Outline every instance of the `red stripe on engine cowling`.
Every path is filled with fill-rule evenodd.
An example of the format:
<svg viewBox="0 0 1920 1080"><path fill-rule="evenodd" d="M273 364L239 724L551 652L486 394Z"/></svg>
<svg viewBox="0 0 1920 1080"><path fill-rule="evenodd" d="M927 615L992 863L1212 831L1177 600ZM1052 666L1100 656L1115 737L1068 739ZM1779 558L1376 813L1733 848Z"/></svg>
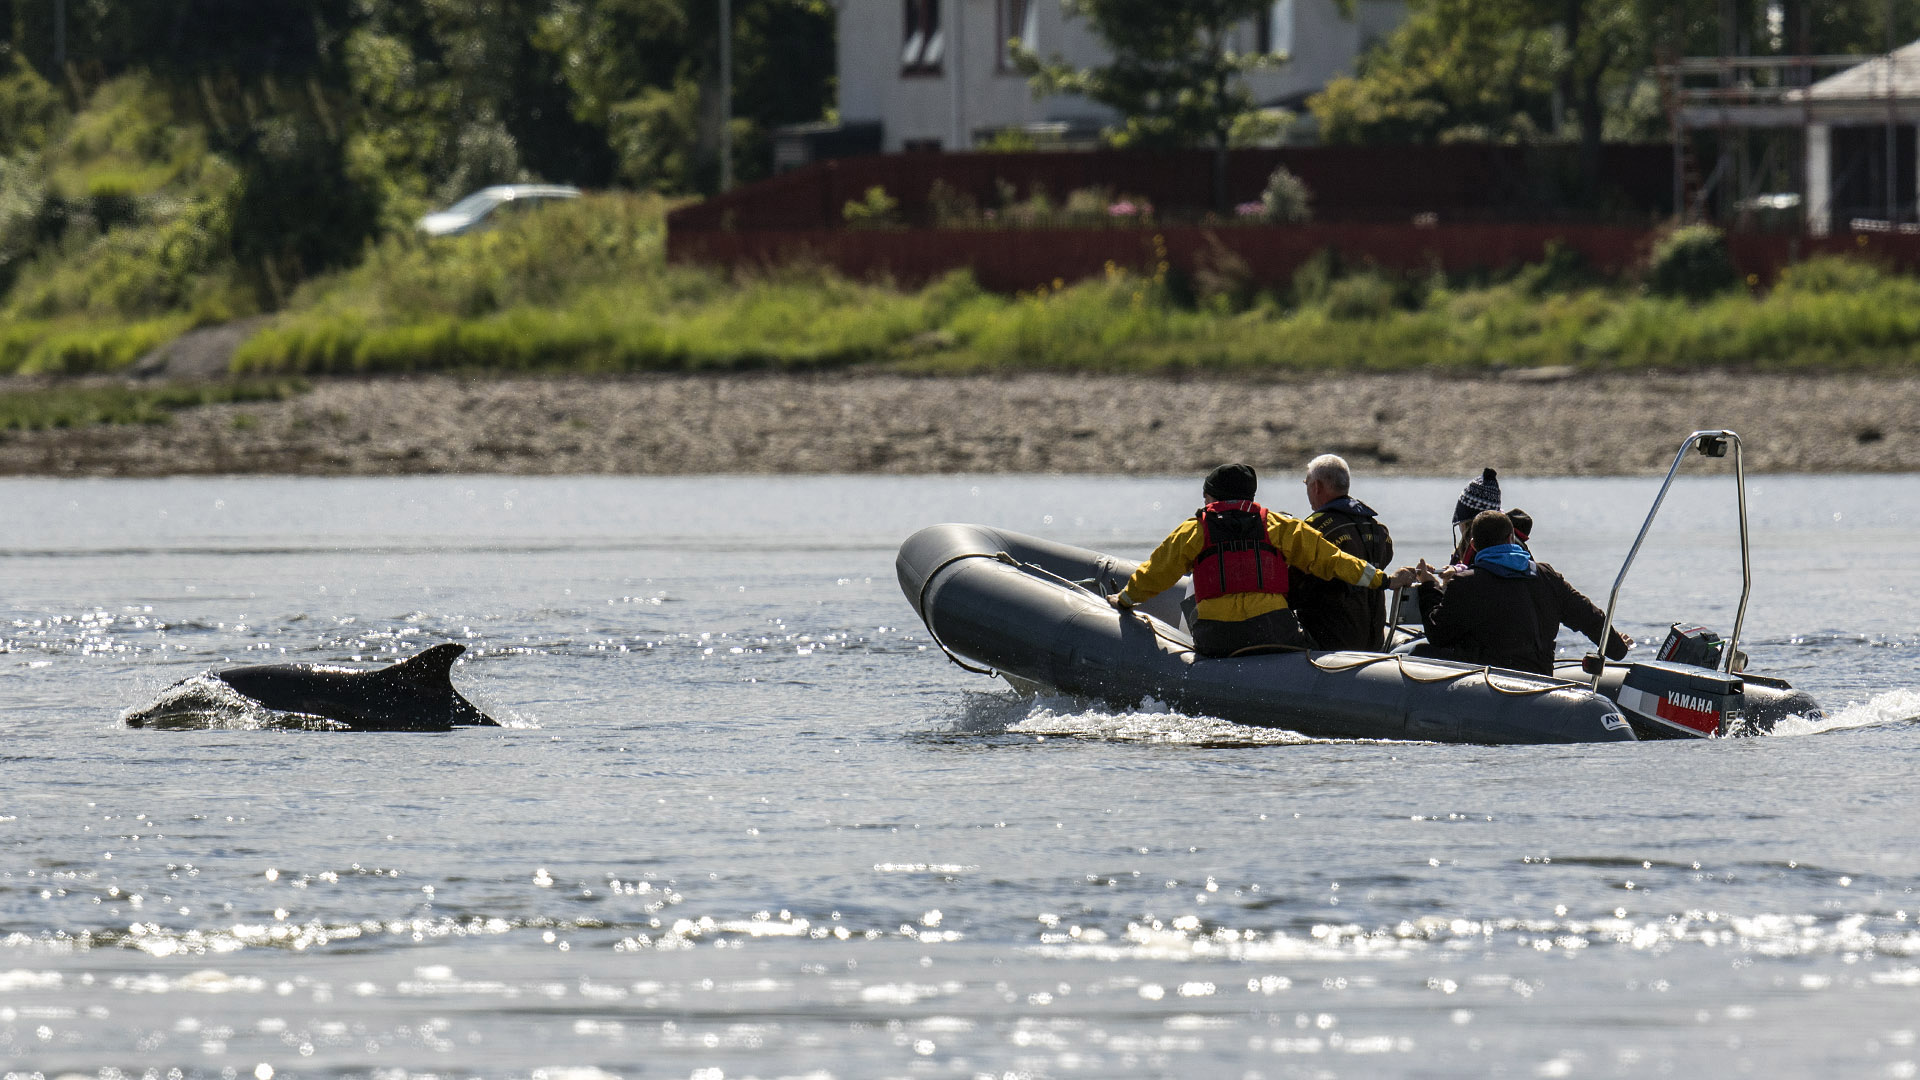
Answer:
<svg viewBox="0 0 1920 1080"><path fill-rule="evenodd" d="M1711 734L1718 731L1720 723L1719 713L1698 710L1675 704L1663 697L1658 702L1656 713L1659 717L1706 734Z"/></svg>

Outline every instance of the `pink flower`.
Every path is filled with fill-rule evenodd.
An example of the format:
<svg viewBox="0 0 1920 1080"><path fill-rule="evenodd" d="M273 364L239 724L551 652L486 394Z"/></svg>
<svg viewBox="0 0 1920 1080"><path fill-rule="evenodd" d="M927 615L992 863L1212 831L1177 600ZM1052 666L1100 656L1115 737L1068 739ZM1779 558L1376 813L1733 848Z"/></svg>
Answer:
<svg viewBox="0 0 1920 1080"><path fill-rule="evenodd" d="M1139 213L1140 209L1131 201L1124 200L1110 205L1109 212L1111 216L1133 216Z"/></svg>
<svg viewBox="0 0 1920 1080"><path fill-rule="evenodd" d="M1266 212L1264 204L1258 201L1251 201L1236 205L1236 214L1241 217L1263 216Z"/></svg>

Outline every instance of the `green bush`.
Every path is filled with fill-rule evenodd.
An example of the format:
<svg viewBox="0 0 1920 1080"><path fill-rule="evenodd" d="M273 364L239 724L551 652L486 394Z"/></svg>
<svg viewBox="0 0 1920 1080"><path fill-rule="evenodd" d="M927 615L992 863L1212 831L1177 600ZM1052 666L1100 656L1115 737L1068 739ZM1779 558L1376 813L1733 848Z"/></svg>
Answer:
<svg viewBox="0 0 1920 1080"><path fill-rule="evenodd" d="M1328 314L1335 319L1348 321L1381 319L1391 314L1395 309L1396 288L1393 282L1376 272L1366 272L1341 279L1329 285L1324 302Z"/></svg>
<svg viewBox="0 0 1920 1080"><path fill-rule="evenodd" d="M890 196L883 186L875 185L868 188L861 199L848 201L843 208L843 217L851 228L893 228L899 226L899 200Z"/></svg>
<svg viewBox="0 0 1920 1080"><path fill-rule="evenodd" d="M1777 289L1793 293L1817 294L1830 293L1860 293L1879 288L1888 282L1892 275L1875 263L1862 259L1837 256L1818 256L1782 270L1777 283Z"/></svg>
<svg viewBox="0 0 1920 1080"><path fill-rule="evenodd" d="M30 66L17 50L10 59L0 59L0 67L7 71L0 79L0 154L38 151L45 147L66 115L64 102L58 90Z"/></svg>
<svg viewBox="0 0 1920 1080"><path fill-rule="evenodd" d="M1720 229L1702 224L1681 227L1670 232L1655 245L1647 270L1647 287L1654 295L1701 300L1733 287L1739 280L1726 247L1724 236Z"/></svg>
<svg viewBox="0 0 1920 1080"><path fill-rule="evenodd" d="M1261 196L1261 207L1267 220L1280 223L1303 223L1312 220L1311 202L1313 198L1308 187L1299 177L1283 166L1273 169Z"/></svg>

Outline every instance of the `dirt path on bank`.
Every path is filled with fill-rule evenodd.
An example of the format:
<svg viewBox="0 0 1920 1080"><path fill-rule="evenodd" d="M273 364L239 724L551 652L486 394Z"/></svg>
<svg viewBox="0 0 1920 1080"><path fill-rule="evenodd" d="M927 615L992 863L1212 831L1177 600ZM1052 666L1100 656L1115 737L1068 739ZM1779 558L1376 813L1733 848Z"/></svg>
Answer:
<svg viewBox="0 0 1920 1080"><path fill-rule="evenodd" d="M1920 470L1920 377L1725 375L1613 375L1534 379L1416 375L1342 375L1269 381L1054 375L936 378L835 374L502 379L447 376L316 381L313 391L290 401L209 406L178 413L170 425L0 433L0 475L145 476L220 473L363 475L430 473L584 474L1052 472L1196 474L1224 460L1245 459L1265 469L1293 469L1318 452L1340 452L1364 473L1467 475L1485 464L1530 475L1619 474L1664 470L1680 437L1695 428L1730 427L1746 436L1751 470L1871 472Z"/></svg>

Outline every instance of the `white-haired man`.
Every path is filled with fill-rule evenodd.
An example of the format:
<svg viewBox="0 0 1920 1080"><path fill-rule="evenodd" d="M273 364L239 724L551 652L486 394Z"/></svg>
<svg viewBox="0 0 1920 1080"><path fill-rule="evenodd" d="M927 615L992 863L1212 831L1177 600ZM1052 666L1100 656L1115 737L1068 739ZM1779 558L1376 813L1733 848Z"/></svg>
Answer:
<svg viewBox="0 0 1920 1080"><path fill-rule="evenodd" d="M1394 547L1387 527L1378 521L1376 511L1350 495L1351 471L1344 458L1324 453L1307 464L1304 483L1312 513L1304 520L1342 551L1376 567L1391 565ZM1288 590L1302 624L1321 648L1372 651L1385 650L1386 600L1382 591L1363 589L1304 575L1296 575Z"/></svg>

